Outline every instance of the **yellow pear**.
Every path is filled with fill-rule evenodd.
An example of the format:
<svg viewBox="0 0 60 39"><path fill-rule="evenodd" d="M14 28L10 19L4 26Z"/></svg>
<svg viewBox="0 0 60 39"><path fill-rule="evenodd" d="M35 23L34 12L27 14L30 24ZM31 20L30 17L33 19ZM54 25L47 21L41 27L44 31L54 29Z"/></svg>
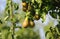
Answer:
<svg viewBox="0 0 60 39"><path fill-rule="evenodd" d="M27 6L27 3L26 2L22 2L22 6L25 6L23 7Z"/></svg>
<svg viewBox="0 0 60 39"><path fill-rule="evenodd" d="M29 22L28 17L26 17L22 25L22 27L26 28L27 27L29 26Z"/></svg>

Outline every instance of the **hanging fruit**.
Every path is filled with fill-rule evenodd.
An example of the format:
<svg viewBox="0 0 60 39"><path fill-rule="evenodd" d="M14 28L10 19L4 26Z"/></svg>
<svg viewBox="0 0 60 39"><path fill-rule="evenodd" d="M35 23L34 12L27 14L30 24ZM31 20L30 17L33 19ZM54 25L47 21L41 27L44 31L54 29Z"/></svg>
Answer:
<svg viewBox="0 0 60 39"><path fill-rule="evenodd" d="M39 20L40 18L41 17L37 14L35 14L34 18L36 19L34 20Z"/></svg>
<svg viewBox="0 0 60 39"><path fill-rule="evenodd" d="M34 27L35 25L35 24L31 19L30 21L30 27Z"/></svg>
<svg viewBox="0 0 60 39"><path fill-rule="evenodd" d="M25 7L27 6L27 3L26 2L22 2L22 6Z"/></svg>
<svg viewBox="0 0 60 39"><path fill-rule="evenodd" d="M24 0L22 3L23 9L22 7L23 11L25 11L26 12L28 8L28 2L27 4Z"/></svg>
<svg viewBox="0 0 60 39"><path fill-rule="evenodd" d="M35 25L34 20L32 15L30 15L29 18L29 27L34 27Z"/></svg>
<svg viewBox="0 0 60 39"><path fill-rule="evenodd" d="M24 7L22 9L25 13L27 9L28 8Z"/></svg>
<svg viewBox="0 0 60 39"><path fill-rule="evenodd" d="M41 19L40 18L39 12L40 14L39 9L36 9L36 12L34 18L37 20Z"/></svg>
<svg viewBox="0 0 60 39"><path fill-rule="evenodd" d="M26 28L27 27L29 26L29 21L28 17L26 17L22 25L22 27Z"/></svg>

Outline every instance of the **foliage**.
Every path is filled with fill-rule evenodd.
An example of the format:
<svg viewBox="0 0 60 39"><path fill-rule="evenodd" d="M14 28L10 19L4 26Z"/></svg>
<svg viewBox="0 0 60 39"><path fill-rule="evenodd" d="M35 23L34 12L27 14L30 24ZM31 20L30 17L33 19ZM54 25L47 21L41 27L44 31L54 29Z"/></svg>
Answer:
<svg viewBox="0 0 60 39"><path fill-rule="evenodd" d="M50 15L52 16L53 18L58 20L59 24L56 27L53 28L53 27L51 27L49 26L49 28L47 29L47 27L46 27L46 30L48 30L48 31L46 31L46 34L45 35L46 35L46 39L57 39L57 38L60 39L60 22L59 22L60 21L60 5L59 4L60 4L60 0L22 0L22 10L23 10L22 12L19 11L18 13L18 10L19 10L19 4L12 2L12 0L7 0L6 2L8 3L6 4L5 12L4 12L4 18L0 18L0 37L1 39L40 39L40 37L39 37L39 33L37 32L37 33L35 31L33 31L33 29L32 29L35 26L34 20L39 20L40 18L42 18L42 22L44 22L46 18L46 15L49 12ZM27 23L28 27L23 27L23 25L20 26L18 26L16 24L20 23L23 24L23 23L26 24ZM8 21L11 22L11 25L7 26ZM15 31L16 28L18 28L18 30ZM26 20L25 23L24 23L24 20ZM50 11L50 10L52 10ZM30 21L28 22L28 21ZM33 26L31 27L31 26ZM27 17L28 17L28 18ZM26 19L27 18L27 19Z"/></svg>
<svg viewBox="0 0 60 39"><path fill-rule="evenodd" d="M21 29L17 31L16 32L16 36L17 34L16 39L40 39L39 34L35 32L31 29L30 28L28 29Z"/></svg>

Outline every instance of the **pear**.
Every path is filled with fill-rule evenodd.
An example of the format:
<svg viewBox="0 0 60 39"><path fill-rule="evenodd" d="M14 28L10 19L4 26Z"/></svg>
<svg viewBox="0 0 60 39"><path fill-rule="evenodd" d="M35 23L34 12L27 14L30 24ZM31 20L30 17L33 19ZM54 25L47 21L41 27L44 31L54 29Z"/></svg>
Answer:
<svg viewBox="0 0 60 39"><path fill-rule="evenodd" d="M37 14L35 14L34 18L37 20L41 19L39 18L41 17Z"/></svg>
<svg viewBox="0 0 60 39"><path fill-rule="evenodd" d="M27 28L29 26L29 22L28 17L26 17L22 25L22 27Z"/></svg>
<svg viewBox="0 0 60 39"><path fill-rule="evenodd" d="M22 6L24 7L28 5L27 4L26 2L22 2Z"/></svg>
<svg viewBox="0 0 60 39"><path fill-rule="evenodd" d="M28 8L24 7L22 9L25 13L27 9Z"/></svg>
<svg viewBox="0 0 60 39"><path fill-rule="evenodd" d="M35 25L35 23L34 22L30 20L30 27L34 27Z"/></svg>

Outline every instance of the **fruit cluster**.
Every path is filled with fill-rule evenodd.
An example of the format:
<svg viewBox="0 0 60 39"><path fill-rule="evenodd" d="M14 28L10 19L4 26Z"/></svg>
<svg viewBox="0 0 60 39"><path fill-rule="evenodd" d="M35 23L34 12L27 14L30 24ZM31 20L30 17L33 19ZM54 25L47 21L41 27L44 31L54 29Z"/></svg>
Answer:
<svg viewBox="0 0 60 39"><path fill-rule="evenodd" d="M29 2L26 2L26 0L25 1L24 0L22 1L23 11L26 12L26 17L22 25L23 27L32 26L32 27L35 26L34 20L39 20L40 19L40 15L39 15L39 8L38 7L39 6L38 3L35 0L34 3L30 1ZM36 3L35 3L36 2ZM36 3L37 3L37 4Z"/></svg>
<svg viewBox="0 0 60 39"><path fill-rule="evenodd" d="M54 0L22 0L22 7L24 8L22 8L25 13L26 11L26 19L28 16L29 22L31 20L40 20L38 19L42 18L42 22L44 22L46 18L46 14L47 14L49 10L53 10L51 11L55 10L56 6L57 7L59 8L60 6L59 6L54 3L58 3L58 5L60 1L58 0L52 1ZM52 12L52 13L49 14L54 18L57 18L57 14L60 15L56 12L57 13ZM23 24L24 26L24 21ZM26 22L25 24L27 25ZM59 12L60 12L60 11L59 10ZM32 21L32 22L33 22L34 21Z"/></svg>

